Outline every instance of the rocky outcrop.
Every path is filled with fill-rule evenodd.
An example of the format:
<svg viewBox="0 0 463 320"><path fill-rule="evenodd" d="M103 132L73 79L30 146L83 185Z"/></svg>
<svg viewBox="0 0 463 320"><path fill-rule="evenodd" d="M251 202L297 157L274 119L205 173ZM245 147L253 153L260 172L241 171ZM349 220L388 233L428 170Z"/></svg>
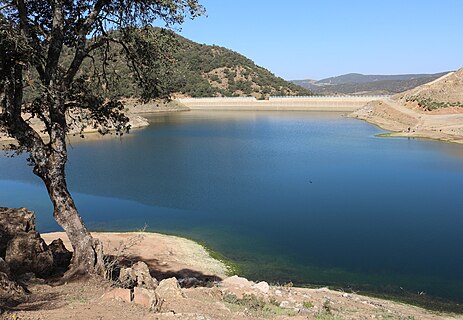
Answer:
<svg viewBox="0 0 463 320"><path fill-rule="evenodd" d="M123 288L116 288L102 296L102 300L113 299L136 304L146 307L154 311L159 311L163 301L159 296L157 292L160 287L158 281L150 275L150 271L147 264L141 261L139 261L131 267L121 269L119 276L119 284ZM163 279L161 288L166 289L166 283ZM177 280L174 277L177 286L181 293Z"/></svg>
<svg viewBox="0 0 463 320"><path fill-rule="evenodd" d="M51 242L48 247L52 254L53 260L53 268L55 273L64 273L67 269L70 264L72 256L72 252L68 251L64 245L63 241L60 239L56 239Z"/></svg>
<svg viewBox="0 0 463 320"><path fill-rule="evenodd" d="M171 278L162 280L156 290L156 294L162 299L165 300L172 299L183 298L184 296L181 289L177 279L174 277Z"/></svg>
<svg viewBox="0 0 463 320"><path fill-rule="evenodd" d="M22 296L25 292L23 288L16 282L11 279L11 271L7 263L0 257L0 300L4 300L8 299Z"/></svg>
<svg viewBox="0 0 463 320"><path fill-rule="evenodd" d="M32 272L39 277L49 276L53 270L53 256L51 252L40 235L35 229L35 218L34 213L24 208L17 209L5 208L0 208L0 257L4 259L14 275L19 275Z"/></svg>
<svg viewBox="0 0 463 320"><path fill-rule="evenodd" d="M8 242L5 256L5 260L8 264L15 275L18 275L31 272L35 274L38 277L45 277L50 275L53 270L53 257L52 253L48 248L44 241L40 237L39 232L20 232L13 239Z"/></svg>
<svg viewBox="0 0 463 320"><path fill-rule="evenodd" d="M26 233L30 231L35 231L35 218L34 213L24 208L15 209L9 208L0 207L0 257L5 258L6 249L9 241L13 239L18 233Z"/></svg>
<svg viewBox="0 0 463 320"><path fill-rule="evenodd" d="M149 269L146 263L139 261L129 268L123 268L120 270L119 281L123 287L128 288L132 288L136 287L143 288L150 290L154 290L158 286L158 282L155 278L151 277Z"/></svg>
<svg viewBox="0 0 463 320"><path fill-rule="evenodd" d="M24 283L24 279L43 278L53 275L63 274L68 268L72 255L65 247L63 243L60 239L54 241L48 246L36 230L34 213L24 208L17 209L0 207L0 301L9 302L19 300L26 294L27 290Z"/></svg>

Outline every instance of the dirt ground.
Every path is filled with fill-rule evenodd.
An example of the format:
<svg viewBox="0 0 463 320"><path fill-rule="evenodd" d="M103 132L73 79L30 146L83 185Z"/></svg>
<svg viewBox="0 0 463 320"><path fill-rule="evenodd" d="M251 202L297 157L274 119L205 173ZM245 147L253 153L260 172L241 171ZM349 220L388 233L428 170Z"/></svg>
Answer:
<svg viewBox="0 0 463 320"><path fill-rule="evenodd" d="M398 101L391 99L370 102L363 108L349 115L351 117L361 119L369 122L387 130L394 131L389 136L394 136L435 139L445 141L459 143L463 143L463 108L448 108L427 112L423 111L412 105L403 105Z"/></svg>
<svg viewBox="0 0 463 320"><path fill-rule="evenodd" d="M18 320L23 319L45 320L72 319L306 319L463 319L462 316L436 313L405 304L362 296L357 294L333 291L325 288L319 289L295 288L290 285L278 286L269 286L266 282L255 283L236 276L225 278L226 268L224 264L211 258L205 249L191 241L177 237L146 233L98 233L93 235L103 242L108 253L118 255L123 254L128 261L143 260L149 265L151 273L160 279L174 275L178 278L198 276L207 276L211 280L208 286L181 288L181 294L164 299L160 311L155 313L145 307L132 303L124 302L119 299L107 299L104 295L112 291L115 283L98 278L88 278L62 284L38 279L31 281L28 286L30 293L26 299L10 306L0 314L0 319ZM58 237L65 238L63 234L44 234L47 243Z"/></svg>

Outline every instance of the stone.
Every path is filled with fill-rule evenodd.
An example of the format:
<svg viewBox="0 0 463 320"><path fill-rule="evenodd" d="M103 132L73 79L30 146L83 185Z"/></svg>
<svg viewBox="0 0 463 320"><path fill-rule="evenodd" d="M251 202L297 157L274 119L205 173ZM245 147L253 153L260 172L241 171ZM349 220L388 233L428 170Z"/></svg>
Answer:
<svg viewBox="0 0 463 320"><path fill-rule="evenodd" d="M149 269L146 263L139 261L129 268L121 268L119 276L119 280L124 287L131 288L138 287L153 290L158 286L158 281L150 275Z"/></svg>
<svg viewBox="0 0 463 320"><path fill-rule="evenodd" d="M0 260L0 299L8 299L21 296L25 294L25 290L16 282L11 279L10 276L11 275L9 266L7 264L1 257Z"/></svg>
<svg viewBox="0 0 463 320"><path fill-rule="evenodd" d="M184 296L177 280L174 276L171 278L162 280L159 284L155 291L158 296L162 299L166 300L168 299L183 298Z"/></svg>
<svg viewBox="0 0 463 320"><path fill-rule="evenodd" d="M5 300L18 297L25 295L25 290L17 283L9 278L9 277L6 273L0 272L0 300Z"/></svg>
<svg viewBox="0 0 463 320"><path fill-rule="evenodd" d="M0 257L0 272L2 272L8 275L8 277L11 273L11 271L8 265L4 260L4 259Z"/></svg>
<svg viewBox="0 0 463 320"><path fill-rule="evenodd" d="M133 303L149 308L153 310L155 309L158 304L159 299L155 291L153 290L149 290L145 288L136 287L134 288L133 297Z"/></svg>
<svg viewBox="0 0 463 320"><path fill-rule="evenodd" d="M234 276L227 278L222 281L222 285L227 286L231 286L243 288L250 288L253 284L254 283L250 281L245 278L240 277L236 275L235 274Z"/></svg>
<svg viewBox="0 0 463 320"><path fill-rule="evenodd" d="M132 301L132 295L130 289L119 288L115 288L110 291L104 294L101 298L103 300L117 300L129 303Z"/></svg>
<svg viewBox="0 0 463 320"><path fill-rule="evenodd" d="M264 281L258 283L253 285L252 288L255 289L256 289L262 293L267 294L269 293L270 287L268 283Z"/></svg>
<svg viewBox="0 0 463 320"><path fill-rule="evenodd" d="M5 258L6 250L9 241L14 238L17 233L24 232L35 231L35 217L34 213L24 208L17 209L0 207L0 257Z"/></svg>
<svg viewBox="0 0 463 320"><path fill-rule="evenodd" d="M38 277L45 277L51 275L53 268L53 257L51 252L44 241L36 231L31 231L27 232L18 232L8 243L5 255L5 260L8 264L13 274L17 275L29 272L33 273Z"/></svg>
<svg viewBox="0 0 463 320"><path fill-rule="evenodd" d="M59 273L64 273L68 268L70 264L72 256L72 252L68 251L64 245L63 241L60 239L56 239L51 242L48 247L52 254L53 260L53 264L54 272Z"/></svg>

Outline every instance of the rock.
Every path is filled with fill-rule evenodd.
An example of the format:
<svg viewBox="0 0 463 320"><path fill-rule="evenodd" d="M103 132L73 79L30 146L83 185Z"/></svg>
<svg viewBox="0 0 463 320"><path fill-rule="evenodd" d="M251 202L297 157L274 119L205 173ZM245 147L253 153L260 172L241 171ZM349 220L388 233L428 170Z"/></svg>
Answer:
<svg viewBox="0 0 463 320"><path fill-rule="evenodd" d="M171 278L162 280L159 284L155 291L158 296L162 299L166 300L168 299L183 298L184 296L177 280L174 276Z"/></svg>
<svg viewBox="0 0 463 320"><path fill-rule="evenodd" d="M9 208L0 207L0 257L5 258L6 250L9 241L14 238L17 233L24 232L35 231L35 218L34 213L24 208L15 209Z"/></svg>
<svg viewBox="0 0 463 320"><path fill-rule="evenodd" d="M119 288L115 288L110 291L104 294L101 298L103 300L113 300L113 299L129 303L132 301L132 295L130 289Z"/></svg>
<svg viewBox="0 0 463 320"><path fill-rule="evenodd" d="M64 245L63 241L61 239L57 239L52 241L48 247L52 254L53 258L53 264L54 272L63 273L67 270L71 261L72 256L72 252L68 251Z"/></svg>
<svg viewBox="0 0 463 320"><path fill-rule="evenodd" d="M0 300L5 300L22 296L25 294L25 290L17 283L9 278L9 277L6 273L2 272L0 272Z"/></svg>
<svg viewBox="0 0 463 320"><path fill-rule="evenodd" d="M222 285L227 286L231 286L243 288L250 288L253 284L254 283L250 281L245 278L240 277L236 275L235 274L234 276L227 278L222 281Z"/></svg>
<svg viewBox="0 0 463 320"><path fill-rule="evenodd" d="M44 277L51 274L53 267L53 257L44 241L36 231L31 231L27 232L18 232L8 243L5 255L5 259L13 273L17 275L29 272L33 272L38 277Z"/></svg>
<svg viewBox="0 0 463 320"><path fill-rule="evenodd" d="M157 288L159 282L155 278L151 277L149 269L146 263L140 261L129 268L124 268L120 270L119 280L124 287L129 288L138 287L153 290Z"/></svg>
<svg viewBox="0 0 463 320"><path fill-rule="evenodd" d="M18 297L24 295L25 293L24 289L17 283L10 278L10 271L9 267L5 261L0 257L0 299L9 299L14 297Z"/></svg>
<svg viewBox="0 0 463 320"><path fill-rule="evenodd" d="M259 290L262 293L267 294L269 291L270 287L268 283L264 281L258 283L253 285L252 288L255 289Z"/></svg>
<svg viewBox="0 0 463 320"><path fill-rule="evenodd" d="M8 277L11 273L11 271L8 265L4 260L4 259L0 257L0 272L2 272L8 275Z"/></svg>
<svg viewBox="0 0 463 320"><path fill-rule="evenodd" d="M144 288L136 287L134 288L133 297L133 303L141 305L151 309L151 310L155 310L158 303L160 299L154 290L149 290Z"/></svg>
<svg viewBox="0 0 463 320"><path fill-rule="evenodd" d="M186 277L188 278L183 278L178 280L179 284L182 288L204 287L208 284L198 279L195 277Z"/></svg>

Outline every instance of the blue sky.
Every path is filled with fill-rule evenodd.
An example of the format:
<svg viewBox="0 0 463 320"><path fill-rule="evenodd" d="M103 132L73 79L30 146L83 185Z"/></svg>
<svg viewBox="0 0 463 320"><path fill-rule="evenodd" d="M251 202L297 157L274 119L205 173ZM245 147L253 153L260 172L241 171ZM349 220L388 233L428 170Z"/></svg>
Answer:
<svg viewBox="0 0 463 320"><path fill-rule="evenodd" d="M353 72L374 74L432 73L457 69L463 66L463 0L382 0L284 0L199 0L207 8L207 16L188 21L182 27L182 35L197 42L223 46L238 52L250 58L258 64L286 79L318 79Z"/></svg>

